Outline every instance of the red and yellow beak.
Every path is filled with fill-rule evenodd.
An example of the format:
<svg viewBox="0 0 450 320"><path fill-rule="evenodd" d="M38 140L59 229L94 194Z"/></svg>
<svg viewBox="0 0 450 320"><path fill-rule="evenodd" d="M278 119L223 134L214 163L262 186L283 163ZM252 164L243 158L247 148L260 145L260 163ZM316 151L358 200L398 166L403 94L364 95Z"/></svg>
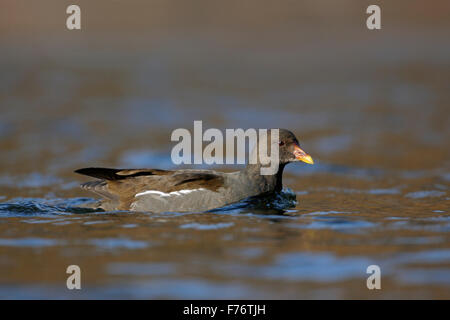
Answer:
<svg viewBox="0 0 450 320"><path fill-rule="evenodd" d="M309 164L314 164L312 157L302 150L299 146L295 145L293 153L296 159L297 160L302 161Z"/></svg>

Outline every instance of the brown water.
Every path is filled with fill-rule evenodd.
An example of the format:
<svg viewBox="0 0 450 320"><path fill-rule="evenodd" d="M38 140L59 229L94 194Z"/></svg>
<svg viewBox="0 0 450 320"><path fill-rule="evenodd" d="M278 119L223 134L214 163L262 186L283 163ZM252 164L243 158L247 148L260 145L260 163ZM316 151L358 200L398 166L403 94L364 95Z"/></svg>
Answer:
<svg viewBox="0 0 450 320"><path fill-rule="evenodd" d="M325 24L312 29L290 28L243 33L192 29L185 34L169 32L158 36L128 34L98 37L81 33L68 40L66 35L39 37L26 33L3 38L0 59L0 298L388 298L450 298L450 129L450 48L448 27L407 29L398 28L377 34L345 27L337 29ZM164 213L103 212L81 208L96 197L79 189L77 184L87 180L72 171L87 166L175 168L170 159L170 132L180 127L192 130L194 120L203 120L204 128L281 127L294 131L305 150L313 156L316 165L292 164L286 169L284 183L288 189L282 197L261 204L239 205L209 213ZM66 289L66 267L75 263L82 269L82 290ZM373 264L381 266L381 290L366 289L366 268ZM290 207L294 194L298 202Z"/></svg>

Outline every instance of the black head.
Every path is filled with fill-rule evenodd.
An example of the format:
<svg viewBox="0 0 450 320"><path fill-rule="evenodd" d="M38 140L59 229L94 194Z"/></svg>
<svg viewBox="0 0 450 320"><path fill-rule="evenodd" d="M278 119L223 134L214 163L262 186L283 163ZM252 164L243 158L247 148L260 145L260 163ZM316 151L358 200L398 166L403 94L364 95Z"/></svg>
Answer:
<svg viewBox="0 0 450 320"><path fill-rule="evenodd" d="M285 129L279 129L279 153L280 163L284 163L284 164L292 162L302 161L306 163L313 164L313 159L305 152L301 149L298 141L294 134L290 131Z"/></svg>

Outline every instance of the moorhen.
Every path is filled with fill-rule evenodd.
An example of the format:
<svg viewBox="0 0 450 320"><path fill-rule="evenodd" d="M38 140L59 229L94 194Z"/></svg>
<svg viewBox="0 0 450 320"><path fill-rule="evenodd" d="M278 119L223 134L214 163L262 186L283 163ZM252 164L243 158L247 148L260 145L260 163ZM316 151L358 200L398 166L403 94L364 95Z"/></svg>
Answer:
<svg viewBox="0 0 450 320"><path fill-rule="evenodd" d="M250 197L268 194L282 190L282 176L285 165L291 162L302 161L313 165L313 159L300 148L298 141L293 133L285 129L279 129L279 162L278 171L272 175L261 175L260 169L261 165L258 161L254 164L248 164L242 171L226 173L209 170L197 170L187 169L175 170L141 169L84 168L75 171L76 173L102 179L94 181L83 183L82 188L93 192L103 197L100 207L105 210L122 210L158 212L182 212L191 211L202 212L222 207Z"/></svg>

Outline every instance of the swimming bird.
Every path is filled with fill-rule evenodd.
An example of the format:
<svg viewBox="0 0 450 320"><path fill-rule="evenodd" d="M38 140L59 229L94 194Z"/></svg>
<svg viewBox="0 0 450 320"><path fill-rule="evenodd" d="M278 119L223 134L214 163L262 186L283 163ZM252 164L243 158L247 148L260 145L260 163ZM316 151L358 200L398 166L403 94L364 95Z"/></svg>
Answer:
<svg viewBox="0 0 450 320"><path fill-rule="evenodd" d="M240 171L227 173L210 170L183 169L177 170L143 169L82 168L74 172L93 177L99 180L82 183L81 188L94 192L103 198L100 207L105 210L123 210L155 212L202 212L222 207L253 196L262 196L282 190L282 177L284 168L288 163L302 161L306 163L313 164L312 158L300 148L299 142L293 133L285 129L279 129L278 145L279 149L279 161L278 170L272 175L262 175L260 170L263 165L258 161L253 164L249 164Z"/></svg>

